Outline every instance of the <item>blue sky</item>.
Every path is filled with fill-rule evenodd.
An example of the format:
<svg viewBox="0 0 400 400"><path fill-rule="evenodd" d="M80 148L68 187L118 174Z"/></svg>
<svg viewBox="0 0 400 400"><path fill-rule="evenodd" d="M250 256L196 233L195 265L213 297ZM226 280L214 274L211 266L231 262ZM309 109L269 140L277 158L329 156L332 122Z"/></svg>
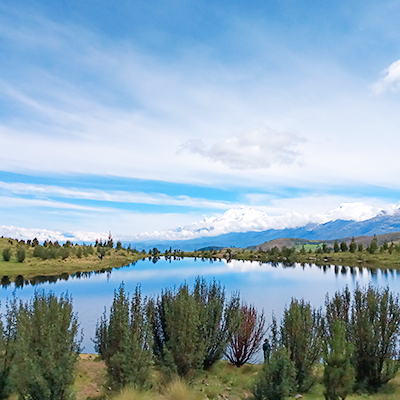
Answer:
<svg viewBox="0 0 400 400"><path fill-rule="evenodd" d="M305 214L322 213L344 202L360 201L376 207L399 203L400 93L400 1L320 1L126 1L3 1L0 5L0 225L65 232L108 232L127 237L143 232L161 231L187 225L206 217L219 216L229 209L245 205L275 215L295 212Z"/></svg>

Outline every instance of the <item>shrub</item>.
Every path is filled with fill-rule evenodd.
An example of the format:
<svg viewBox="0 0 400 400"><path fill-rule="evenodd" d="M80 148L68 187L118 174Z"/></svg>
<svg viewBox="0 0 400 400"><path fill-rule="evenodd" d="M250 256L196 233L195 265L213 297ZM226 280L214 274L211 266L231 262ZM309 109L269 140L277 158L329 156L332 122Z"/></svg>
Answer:
<svg viewBox="0 0 400 400"><path fill-rule="evenodd" d="M186 375L190 370L204 367L208 368L223 356L230 338L238 324L239 295L233 295L229 301L225 301L225 291L218 282L214 281L208 285L204 279L198 277L195 283L194 290L190 291L187 284L181 285L178 290L165 290L157 300L151 302L151 308L154 338L154 352L160 362L172 372L176 372L182 376Z"/></svg>
<svg viewBox="0 0 400 400"><path fill-rule="evenodd" d="M24 261L26 256L25 249L21 247L17 248L17 261L21 263Z"/></svg>
<svg viewBox="0 0 400 400"><path fill-rule="evenodd" d="M332 300L327 299L326 303L327 311L327 329L329 330L336 319L344 322L347 341L353 344L352 364L355 370L356 385L360 388L373 392L394 377L398 369L396 345L400 332L400 305L399 296L394 296L388 288L381 290L370 287L364 289L357 287L354 292L354 298L352 303L350 293L347 288L341 293L336 293Z"/></svg>
<svg viewBox="0 0 400 400"><path fill-rule="evenodd" d="M76 254L77 258L82 258L83 252L83 251L81 247L78 247L76 251Z"/></svg>
<svg viewBox="0 0 400 400"><path fill-rule="evenodd" d="M7 262L10 261L11 255L11 249L9 248L5 248L2 253L3 259L3 260Z"/></svg>
<svg viewBox="0 0 400 400"><path fill-rule="evenodd" d="M81 339L78 339L78 321L72 310L72 301L70 297L62 295L59 300L54 294L47 295L36 292L33 299L28 303L21 303L18 311L17 332L15 346L15 355L11 373L14 386L19 398L41 400L60 400L69 399L71 393L70 388L74 381L75 367L79 356Z"/></svg>
<svg viewBox="0 0 400 400"><path fill-rule="evenodd" d="M352 392L355 380L355 374L353 366L351 365L352 345L346 339L345 325L343 321L337 320L330 325L330 334L326 339L326 343L324 351L324 369L323 382L325 386L324 396L326 400L339 400L339 396L343 400Z"/></svg>
<svg viewBox="0 0 400 400"><path fill-rule="evenodd" d="M281 326L281 342L289 351L291 360L294 362L296 369L296 381L299 392L307 391L313 385L312 373L312 369L316 361L319 360L322 349L322 336L323 322L321 312L311 308L310 304L302 300L292 299L291 303L289 308L284 310L284 314Z"/></svg>
<svg viewBox="0 0 400 400"><path fill-rule="evenodd" d="M253 393L256 400L283 400L294 393L296 386L296 369L294 363L290 358L289 352L284 346L280 346L272 352L270 361L264 364L263 370L260 375L254 389Z"/></svg>
<svg viewBox="0 0 400 400"><path fill-rule="evenodd" d="M151 328L146 316L147 300L141 297L140 286L136 288L131 304L128 296L125 292L123 283L118 290L114 294L114 299L110 311L109 321L105 313L97 324L94 342L95 344L95 349L105 361L111 385L120 388L129 384L138 387L146 387L148 384L152 362L152 356L151 349L152 345Z"/></svg>
<svg viewBox="0 0 400 400"><path fill-rule="evenodd" d="M4 316L0 314L0 391L0 399L7 399L11 393L12 387L10 377L11 368L14 356L15 346L14 346L16 334L17 308L17 304L14 296L13 300L6 303L6 312ZM5 323L3 326L3 320Z"/></svg>
<svg viewBox="0 0 400 400"><path fill-rule="evenodd" d="M240 326L232 336L226 353L228 360L233 364L239 367L250 361L253 356L260 350L261 345L265 332L265 318L263 310L259 315L254 306L250 305L250 306L244 304L241 308L240 313Z"/></svg>

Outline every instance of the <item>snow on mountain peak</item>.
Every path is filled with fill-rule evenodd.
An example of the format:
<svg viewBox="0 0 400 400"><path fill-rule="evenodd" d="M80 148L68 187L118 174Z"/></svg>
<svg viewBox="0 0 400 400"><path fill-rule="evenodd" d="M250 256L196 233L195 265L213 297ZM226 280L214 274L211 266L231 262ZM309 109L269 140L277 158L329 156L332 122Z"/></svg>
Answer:
<svg viewBox="0 0 400 400"><path fill-rule="evenodd" d="M371 206L367 205L362 202L354 202L352 203L341 203L340 206L329 211L325 214L326 222L340 219L343 220L347 220L362 221L370 219L382 213L382 209L377 209Z"/></svg>

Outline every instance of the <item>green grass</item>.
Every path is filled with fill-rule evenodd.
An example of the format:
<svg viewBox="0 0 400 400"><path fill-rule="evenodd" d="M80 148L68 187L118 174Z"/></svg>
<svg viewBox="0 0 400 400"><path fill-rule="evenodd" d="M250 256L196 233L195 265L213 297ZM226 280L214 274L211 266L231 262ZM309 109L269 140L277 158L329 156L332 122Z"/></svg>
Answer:
<svg viewBox="0 0 400 400"><path fill-rule="evenodd" d="M218 362L208 371L196 371L186 381L176 378L168 381L158 370L154 370L151 381L153 389L144 391L139 391L129 387L117 393L111 391L105 386L106 382L105 364L94 355L82 355L78 365L78 369L74 387L77 400L95 399L102 400L106 399L119 400L186 400L227 399L232 400L253 399L252 390L257 374L262 370L262 365L256 364L245 364L241 369L231 365L225 361ZM400 372L396 377L381 389L378 393L369 395L365 394L352 394L345 398L349 400L396 400L400 399ZM324 400L324 387L318 382L308 393L303 394L302 400ZM319 378L322 372L320 368L316 368ZM294 396L287 399L294 400Z"/></svg>
<svg viewBox="0 0 400 400"><path fill-rule="evenodd" d="M99 271L127 265L144 257L142 253L137 254L124 250L109 249L107 255L100 261L96 248L93 255L82 256L80 259L76 254L77 248L73 247L70 251L70 255L64 260L60 258L44 260L33 256L34 248L27 245L22 245L26 252L26 259L21 263L17 261L17 250L21 245L15 240L0 238L0 277L8 277L9 281L15 281L18 276L22 276L25 280L29 280L35 277L42 276L52 276L73 275L77 272ZM5 248L11 248L11 257L10 261L4 261L2 254Z"/></svg>

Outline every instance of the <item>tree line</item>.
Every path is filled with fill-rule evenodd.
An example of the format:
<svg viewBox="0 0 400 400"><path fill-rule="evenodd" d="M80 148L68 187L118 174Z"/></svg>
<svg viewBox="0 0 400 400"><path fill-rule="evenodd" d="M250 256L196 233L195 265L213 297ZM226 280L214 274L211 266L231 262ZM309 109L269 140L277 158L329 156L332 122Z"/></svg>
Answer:
<svg viewBox="0 0 400 400"><path fill-rule="evenodd" d="M264 339L264 364L253 390L256 400L280 400L293 394L306 392L316 383L315 367L323 363L323 379L326 400L345 399L348 394L357 391L374 392L394 377L398 369L398 350L396 346L400 332L400 298L386 289L356 287L352 294L348 288L326 298L324 310L314 308L304 300L293 299L285 309L280 322L273 316L271 325L267 328L264 312L242 302L238 293L227 296L224 287L215 280L208 282L199 276L192 287L185 283L174 289L164 289L158 297L144 297L138 285L130 296L123 283L115 292L111 308L99 318L93 340L96 351L105 362L107 369L108 385L116 389L130 385L139 388L149 387L151 368L156 367L168 377L177 374L185 378L198 369L207 369L224 357L239 368L259 352ZM73 312L71 297L37 292L29 302L18 302L14 296L7 304L0 326L0 399L5 399L14 391L20 399L66 399L70 397L76 364L81 350L82 337L77 317Z"/></svg>

